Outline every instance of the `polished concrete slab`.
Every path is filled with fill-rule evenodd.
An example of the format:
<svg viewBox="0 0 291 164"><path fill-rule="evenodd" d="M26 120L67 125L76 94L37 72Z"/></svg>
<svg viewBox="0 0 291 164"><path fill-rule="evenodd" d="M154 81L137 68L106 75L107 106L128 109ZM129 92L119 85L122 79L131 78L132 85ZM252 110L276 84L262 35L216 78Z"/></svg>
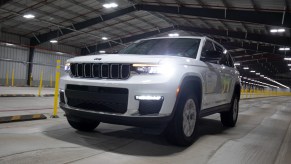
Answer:
<svg viewBox="0 0 291 164"><path fill-rule="evenodd" d="M209 163L228 164L238 163L287 164L291 163L290 159L291 153L291 104L290 97L272 97L246 100L242 100L240 104L240 110L238 123L236 127L232 128L225 128L221 125L218 114L200 120L199 125L199 139L191 146L186 148L173 146L167 143L162 136L156 134L155 129L145 129L118 125L102 124L92 133L83 132L79 132L71 128L66 121L64 115L57 119L50 118L46 120L0 124L0 163L109 163L146 163L192 163Z"/></svg>

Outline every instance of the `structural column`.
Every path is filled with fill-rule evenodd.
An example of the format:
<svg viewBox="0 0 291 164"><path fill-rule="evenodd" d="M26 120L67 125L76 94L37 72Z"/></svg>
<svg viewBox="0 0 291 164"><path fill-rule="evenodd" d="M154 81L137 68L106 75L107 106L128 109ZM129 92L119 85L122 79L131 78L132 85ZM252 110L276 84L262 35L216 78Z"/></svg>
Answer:
<svg viewBox="0 0 291 164"><path fill-rule="evenodd" d="M30 77L32 72L33 62L32 64L33 60L35 48L34 47L30 47L29 52L29 54L27 62L28 62L27 65L27 74L26 78L27 82L27 85L30 85Z"/></svg>

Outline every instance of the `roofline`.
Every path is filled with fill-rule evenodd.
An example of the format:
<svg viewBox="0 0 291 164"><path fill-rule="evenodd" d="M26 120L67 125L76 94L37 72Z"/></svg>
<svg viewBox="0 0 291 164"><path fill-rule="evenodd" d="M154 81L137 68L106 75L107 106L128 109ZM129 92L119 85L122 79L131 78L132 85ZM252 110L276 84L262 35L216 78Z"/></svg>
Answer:
<svg viewBox="0 0 291 164"><path fill-rule="evenodd" d="M140 39L134 42L145 40L157 39L161 39L176 38L187 38L200 39L209 38L205 36L200 37L202 36L179 36L177 37L154 37L142 39Z"/></svg>

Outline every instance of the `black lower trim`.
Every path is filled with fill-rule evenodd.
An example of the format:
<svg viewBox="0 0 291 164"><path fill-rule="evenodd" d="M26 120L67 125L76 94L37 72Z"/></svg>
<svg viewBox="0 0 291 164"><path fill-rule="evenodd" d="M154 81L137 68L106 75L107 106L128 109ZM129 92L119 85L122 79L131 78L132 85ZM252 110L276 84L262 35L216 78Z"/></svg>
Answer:
<svg viewBox="0 0 291 164"><path fill-rule="evenodd" d="M202 117L203 117L217 113L224 112L229 110L231 106L230 102L229 104L226 104L210 108L205 109L200 111L200 112L199 116Z"/></svg>
<svg viewBox="0 0 291 164"><path fill-rule="evenodd" d="M146 115L138 116L140 115L134 116L128 116L117 114L112 114L100 113L89 111L81 110L83 109L71 108L69 107L63 103L59 103L60 107L65 111L66 115L71 115L80 118L92 120L95 120L106 123L117 124L123 125L134 126L147 127L163 125L167 125L170 120L171 120L171 116L151 116L153 115L145 116Z"/></svg>

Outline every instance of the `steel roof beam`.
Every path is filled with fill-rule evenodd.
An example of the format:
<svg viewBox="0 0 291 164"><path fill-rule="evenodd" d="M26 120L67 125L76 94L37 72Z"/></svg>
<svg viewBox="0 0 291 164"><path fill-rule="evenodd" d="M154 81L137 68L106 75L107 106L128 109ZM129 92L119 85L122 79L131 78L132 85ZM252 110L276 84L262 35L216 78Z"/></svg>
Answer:
<svg viewBox="0 0 291 164"><path fill-rule="evenodd" d="M168 28L163 28L148 32L127 37L118 39L113 42L109 42L111 41L104 43L95 45L87 47L88 48L82 48L81 51L81 55L85 55L96 52L100 50L108 48L119 45L115 42L120 42L121 40L123 44L135 41L141 39L149 37L162 33L168 32L176 29L173 27L166 27Z"/></svg>
<svg viewBox="0 0 291 164"><path fill-rule="evenodd" d="M11 1L13 0L0 0L0 7L10 2Z"/></svg>
<svg viewBox="0 0 291 164"><path fill-rule="evenodd" d="M252 33L248 33L236 31L230 31L211 29L200 28L185 26L178 26L177 28L181 30L188 31L203 33L212 35L216 35L220 36L229 37L240 39L256 41L257 42L261 42L273 44L278 45L290 46L291 45L291 41L290 37L286 37L270 35L264 35Z"/></svg>
<svg viewBox="0 0 291 164"><path fill-rule="evenodd" d="M274 26L282 26L286 27L291 28L291 13L285 13L285 17L283 23L282 25L282 23L283 13L279 12L267 11L258 11L240 10L226 9L228 10L222 9L199 8L188 7L182 6L172 6L154 5L140 4L136 6L140 10L155 12L167 13L172 14L185 15L203 17L216 19L227 20L231 20L243 22L249 22L259 24L264 24Z"/></svg>
<svg viewBox="0 0 291 164"><path fill-rule="evenodd" d="M232 42L224 40L216 39L219 42L223 45L228 49L238 48L242 48L250 51L259 52L265 52L273 54L280 54L284 55L284 52L278 50L280 46L276 45L269 45L272 44L276 44L291 45L291 43L290 39L285 37L269 36L250 33L248 33L247 38L245 34L246 33L241 32L229 31L228 32L221 30L211 30L202 28L198 28L186 26L173 26L175 27L164 28L164 29L168 29L168 31L177 30L181 30L185 31L205 34L217 36L222 37L230 37L238 39L252 40L258 42L269 42L269 44L262 44L246 42ZM130 37L122 38L120 39L125 43L126 43L140 39L158 34L158 33L147 32L147 33L142 34L134 35ZM90 52L95 52L101 49L104 49L112 47L117 45L117 43L112 43L110 47L108 43L97 44L98 49L96 49L96 46L89 46L92 48ZM88 54L88 51L86 49L82 48L82 55ZM126 41L129 40L126 38L131 38L130 41ZM147 35L149 33L152 35ZM119 39L115 41L120 41Z"/></svg>
<svg viewBox="0 0 291 164"><path fill-rule="evenodd" d="M72 26L68 26L67 28L61 28L62 33L61 35L60 30L54 30L50 32L42 34L37 36L40 41L40 43L34 38L31 38L31 45L35 46L36 45L43 43L55 38L57 38L70 33L74 32L74 30L81 30L88 27L95 25L104 21L106 21L132 12L137 10L132 6L127 8L126 8L107 14L101 15L97 17L81 22L73 24Z"/></svg>
<svg viewBox="0 0 291 164"><path fill-rule="evenodd" d="M40 43L34 38L31 38L31 44L36 45L43 43L55 38L74 32L74 30L81 30L88 27L95 25L104 21L108 20L139 10L154 12L166 13L175 14L195 16L211 18L225 20L232 20L244 22L260 23L262 24L280 26L291 27L291 13L285 13L283 24L282 23L283 13L267 11L255 11L224 9L197 8L181 6L180 7L170 6L155 5L137 4L138 5L126 8L107 14L101 15L97 17L81 22L73 24L74 25L63 28L60 30L64 33L62 35L58 30L54 30L50 32L36 36L40 39Z"/></svg>

